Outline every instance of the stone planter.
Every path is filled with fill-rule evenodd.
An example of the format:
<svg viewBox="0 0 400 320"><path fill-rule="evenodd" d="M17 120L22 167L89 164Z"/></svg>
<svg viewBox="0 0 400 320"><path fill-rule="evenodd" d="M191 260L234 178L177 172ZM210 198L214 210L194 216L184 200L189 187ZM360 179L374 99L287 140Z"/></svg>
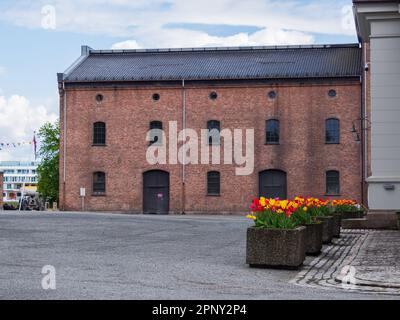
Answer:
<svg viewBox="0 0 400 320"><path fill-rule="evenodd" d="M325 216L323 217L318 217L317 219L323 223L323 233L322 238L323 244L328 244L332 242L333 236L334 230L333 232L334 226L334 220L333 216Z"/></svg>
<svg viewBox="0 0 400 320"><path fill-rule="evenodd" d="M309 255L319 255L321 251L322 247L323 225L323 223L315 223L306 225L306 254Z"/></svg>
<svg viewBox="0 0 400 320"><path fill-rule="evenodd" d="M333 216L333 237L336 238L340 238L341 228L341 224L342 217L341 219L341 214L335 213Z"/></svg>
<svg viewBox="0 0 400 320"><path fill-rule="evenodd" d="M396 213L397 217L397 222L398 230L400 230L400 212L398 212Z"/></svg>
<svg viewBox="0 0 400 320"><path fill-rule="evenodd" d="M292 230L278 229L262 229L253 227L248 229L247 234L247 263L252 267L266 267L292 269L296 269L302 265L305 259L306 231L306 227L302 226Z"/></svg>
<svg viewBox="0 0 400 320"><path fill-rule="evenodd" d="M364 218L365 215L363 211L357 211L355 212L337 212L337 214L340 214L342 219L346 220L349 219L360 219Z"/></svg>

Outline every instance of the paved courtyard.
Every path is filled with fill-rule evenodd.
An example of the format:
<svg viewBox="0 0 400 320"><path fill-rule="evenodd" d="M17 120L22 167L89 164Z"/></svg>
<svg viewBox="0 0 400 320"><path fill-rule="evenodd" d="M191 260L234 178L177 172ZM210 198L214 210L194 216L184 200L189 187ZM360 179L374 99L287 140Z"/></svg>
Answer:
<svg viewBox="0 0 400 320"><path fill-rule="evenodd" d="M399 277L400 267L400 231L345 231L342 238L335 241L334 245L325 247L322 255L318 258L308 258L303 268L298 271L259 269L250 269L245 263L246 228L252 223L241 217L201 216L133 216L113 214L73 213L0 213L0 299L400 299ZM341 266L349 264L357 269L355 277L360 286L344 288L339 281ZM54 266L56 270L56 290L43 290L41 284L43 276L41 272L44 265Z"/></svg>

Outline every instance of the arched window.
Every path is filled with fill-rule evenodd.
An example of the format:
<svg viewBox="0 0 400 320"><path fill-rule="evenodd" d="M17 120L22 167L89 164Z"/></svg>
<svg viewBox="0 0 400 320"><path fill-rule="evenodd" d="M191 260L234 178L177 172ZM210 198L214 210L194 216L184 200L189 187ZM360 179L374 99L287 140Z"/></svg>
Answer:
<svg viewBox="0 0 400 320"><path fill-rule="evenodd" d="M104 194L106 191L106 177L104 172L94 172L93 175L93 194Z"/></svg>
<svg viewBox="0 0 400 320"><path fill-rule="evenodd" d="M150 122L150 145L156 144L158 145L162 145L163 141L162 139L163 137L163 132L162 134L163 127L163 123L160 121L154 121Z"/></svg>
<svg viewBox="0 0 400 320"><path fill-rule="evenodd" d="M339 195L340 193L340 175L339 171L331 170L333 171L327 171L326 174L326 194L329 195Z"/></svg>
<svg viewBox="0 0 400 320"><path fill-rule="evenodd" d="M336 144L340 143L340 122L338 119L332 118L326 120L326 143L329 144Z"/></svg>
<svg viewBox="0 0 400 320"><path fill-rule="evenodd" d="M95 122L93 126L93 144L96 145L105 145L106 143L106 124L103 122Z"/></svg>
<svg viewBox="0 0 400 320"><path fill-rule="evenodd" d="M266 121L266 144L279 144L280 140L280 124L279 120L273 119Z"/></svg>
<svg viewBox="0 0 400 320"><path fill-rule="evenodd" d="M273 169L271 170L266 170L259 173L259 195L268 198L272 198L287 199L287 172L280 170Z"/></svg>
<svg viewBox="0 0 400 320"><path fill-rule="evenodd" d="M207 122L208 136L208 140L210 145L216 145L220 144L220 133L221 129L220 122L216 120L211 120Z"/></svg>
<svg viewBox="0 0 400 320"><path fill-rule="evenodd" d="M216 171L212 171L207 173L207 191L208 195L220 195L220 173Z"/></svg>

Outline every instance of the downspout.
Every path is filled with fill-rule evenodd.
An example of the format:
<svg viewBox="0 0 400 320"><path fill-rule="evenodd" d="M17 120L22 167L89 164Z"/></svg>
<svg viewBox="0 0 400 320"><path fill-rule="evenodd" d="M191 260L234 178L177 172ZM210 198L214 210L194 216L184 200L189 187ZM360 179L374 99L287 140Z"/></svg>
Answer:
<svg viewBox="0 0 400 320"><path fill-rule="evenodd" d="M362 108L362 128L363 138L362 136L363 142L363 196L365 191L365 184L367 180L368 176L368 158L369 154L368 147L369 149L368 138L368 130L366 130L368 127L368 88L367 89L368 81L368 72L367 68L364 68L364 84L363 88L364 94L364 98ZM367 65L368 61L367 60L367 47L364 41L364 65ZM366 205L366 198L364 195L363 200L363 204Z"/></svg>
<svg viewBox="0 0 400 320"><path fill-rule="evenodd" d="M364 86L365 78L362 76L360 76L360 81L361 89L360 96L361 100L360 111L360 126L361 138L360 136L361 142L361 158L360 162L361 168L361 182L360 180L361 186L361 203L364 204L365 196L364 187L365 175L364 170L365 172L365 151L364 134L365 136L364 127L364 102L365 104Z"/></svg>
<svg viewBox="0 0 400 320"><path fill-rule="evenodd" d="M185 81L183 78L182 83L182 125L184 137L186 138L186 94ZM182 215L186 215L185 214L186 190L185 186L186 178L186 168L185 157L182 157L182 209Z"/></svg>
<svg viewBox="0 0 400 320"><path fill-rule="evenodd" d="M64 131L63 142L63 210L65 210L65 206L66 186L66 158L67 138L67 97L65 87L65 83L63 80L62 84L63 92L63 127Z"/></svg>

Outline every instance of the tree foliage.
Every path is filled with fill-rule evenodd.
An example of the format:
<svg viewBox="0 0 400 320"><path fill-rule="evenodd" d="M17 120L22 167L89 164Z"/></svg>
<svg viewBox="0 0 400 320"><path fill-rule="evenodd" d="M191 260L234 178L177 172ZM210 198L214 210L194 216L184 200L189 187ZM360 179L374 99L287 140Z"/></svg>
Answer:
<svg viewBox="0 0 400 320"><path fill-rule="evenodd" d="M58 201L59 197L59 159L60 137L60 129L58 121L56 124L47 123L42 126L39 131L40 144L40 148L38 153L41 161L38 167L38 193L51 202Z"/></svg>

